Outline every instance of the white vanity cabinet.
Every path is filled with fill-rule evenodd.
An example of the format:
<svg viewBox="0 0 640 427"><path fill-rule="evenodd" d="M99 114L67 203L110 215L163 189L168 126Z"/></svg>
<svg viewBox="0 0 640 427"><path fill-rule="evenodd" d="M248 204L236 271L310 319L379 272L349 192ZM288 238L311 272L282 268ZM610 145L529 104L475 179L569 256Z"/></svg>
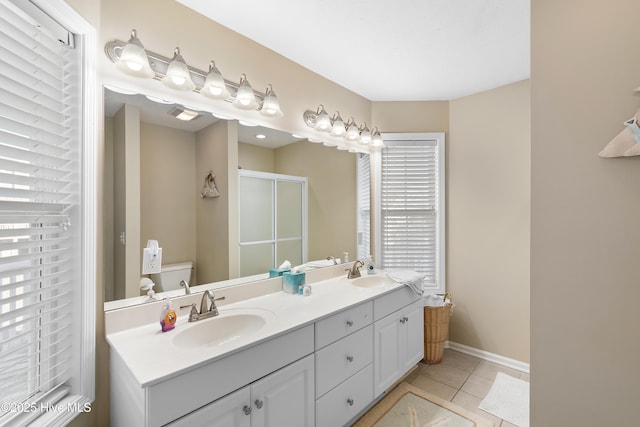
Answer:
<svg viewBox="0 0 640 427"><path fill-rule="evenodd" d="M168 425L172 427L293 427L313 427L315 406L314 391L314 355L310 355L273 373L251 384L183 417Z"/></svg>
<svg viewBox="0 0 640 427"><path fill-rule="evenodd" d="M372 406L381 395L423 358L423 315L422 300L408 287L388 284L372 289L356 288L341 278L326 284L333 292L323 294L321 288L308 299L286 294L273 294L263 303L277 314L277 318L293 322L291 326L274 323L273 332L234 350L214 352L205 343L200 347L180 349L180 356L159 353L161 339L166 339L165 347L176 336L157 333L156 325L145 325L108 336L111 345L110 380L111 425L115 427L182 427L212 426L257 427L335 427L347 425ZM183 358L190 358L190 362L180 363Z"/></svg>
<svg viewBox="0 0 640 427"><path fill-rule="evenodd" d="M401 292L397 291L374 301L379 309L376 313L376 320L373 326L374 334L374 396L377 397L398 380L413 366L423 358L424 347L423 338L424 331L423 324L423 309L422 302L418 300L388 314L387 312L401 306L409 300L412 295L407 295L406 291Z"/></svg>
<svg viewBox="0 0 640 427"><path fill-rule="evenodd" d="M343 425L360 413L373 399L373 303L370 301L335 314L316 323L316 350L315 355L316 377L316 427L334 427Z"/></svg>
<svg viewBox="0 0 640 427"><path fill-rule="evenodd" d="M313 425L314 379L313 370L314 332L313 325L307 325L225 357L186 371L161 381L143 386L138 383L117 353L112 350L110 359L111 425L115 427L127 427L131 426L152 427L167 425L226 396L249 385L256 398L263 402L262 412L255 408L254 400L246 399L247 403L251 402L251 413L258 412L254 419L257 426L284 425L300 426ZM280 419L289 419L293 409L306 411L306 417L312 421L308 424L280 424ZM211 409L222 415L229 410L224 401L220 407ZM304 409L296 408L302 396L306 401ZM308 388L305 393L300 393L304 386ZM289 405L287 395L292 399ZM233 415L225 415L233 420ZM276 424L269 424L272 419Z"/></svg>

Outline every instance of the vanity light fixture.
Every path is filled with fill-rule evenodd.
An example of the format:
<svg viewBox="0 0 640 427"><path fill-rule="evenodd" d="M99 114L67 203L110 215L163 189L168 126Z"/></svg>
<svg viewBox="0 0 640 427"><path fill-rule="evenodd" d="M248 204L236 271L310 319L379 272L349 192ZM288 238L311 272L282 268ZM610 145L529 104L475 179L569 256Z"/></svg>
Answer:
<svg viewBox="0 0 640 427"><path fill-rule="evenodd" d="M226 99L230 97L230 93L220 72L216 67L214 61L210 61L209 67L209 71L206 77L204 85L200 92L204 96L216 99Z"/></svg>
<svg viewBox="0 0 640 427"><path fill-rule="evenodd" d="M367 123L363 123L360 128L360 138L358 142L363 145L367 145L371 143L372 139L372 135L366 124Z"/></svg>
<svg viewBox="0 0 640 427"><path fill-rule="evenodd" d="M326 111L325 112L324 106L320 105L318 109L316 120L314 128L321 131L330 131L332 127L331 119Z"/></svg>
<svg viewBox="0 0 640 427"><path fill-rule="evenodd" d="M377 128L378 127L375 127L373 132L372 133L372 146L376 148L380 148L384 147L384 144L383 139L380 133Z"/></svg>
<svg viewBox="0 0 640 427"><path fill-rule="evenodd" d="M201 71L187 65L178 48L174 49L174 54L171 59L156 53L146 50L137 36L136 31L132 30L130 39L127 43L117 40L109 41L105 46L105 52L111 61L115 63L117 68L127 74L138 77L159 80L173 89L184 91L193 91L211 99L223 100L242 110L257 110L264 116L277 118L283 116L277 97L270 84L265 93L253 90L244 73L238 84L225 79L211 60L208 72Z"/></svg>
<svg viewBox="0 0 640 427"><path fill-rule="evenodd" d="M332 122L332 127L330 133L333 136L340 137L344 136L346 132L346 128L343 120L341 117L339 112L336 112L331 120Z"/></svg>
<svg viewBox="0 0 640 427"><path fill-rule="evenodd" d="M347 129L345 137L346 140L351 141L357 141L359 137L360 132L356 123L355 122L355 121L352 117L348 120L347 125Z"/></svg>
<svg viewBox="0 0 640 427"><path fill-rule="evenodd" d="M255 96L252 88L250 84L246 78L246 74L241 74L240 82L235 98L232 103L236 107L242 109L254 109L258 107L258 103Z"/></svg>
<svg viewBox="0 0 640 427"><path fill-rule="evenodd" d="M174 55L171 61L169 62L166 74L162 81L166 85L174 89L186 91L192 91L195 87L195 83L192 81L189 70L184 59L180 53L179 47L176 47L174 51Z"/></svg>
<svg viewBox="0 0 640 427"><path fill-rule="evenodd" d="M270 117L282 117L283 114L280 108L278 99L270 84L265 91L265 95L260 111L261 114Z"/></svg>
<svg viewBox="0 0 640 427"><path fill-rule="evenodd" d="M129 75L144 78L152 78L155 74L151 67L144 47L138 38L135 29L132 29L130 38L122 50L119 59L116 61L116 65L119 70Z"/></svg>
<svg viewBox="0 0 640 427"><path fill-rule="evenodd" d="M339 112L335 112L333 116L329 117L325 110L323 105L321 104L316 111L306 110L303 114L303 120L308 127L321 132L328 132L332 138L321 139L322 142L329 146L336 146L340 149L345 149L368 152L370 147L378 149L384 147L382 137L377 128L372 132L365 123L359 126L351 116L345 124ZM313 137L308 139L313 142L321 142L317 138Z"/></svg>

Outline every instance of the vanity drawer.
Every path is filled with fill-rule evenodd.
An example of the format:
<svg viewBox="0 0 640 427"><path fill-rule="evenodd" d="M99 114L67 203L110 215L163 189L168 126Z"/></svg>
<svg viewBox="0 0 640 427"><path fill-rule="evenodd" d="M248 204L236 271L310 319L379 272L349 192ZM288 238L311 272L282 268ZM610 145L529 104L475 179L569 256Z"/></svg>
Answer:
<svg viewBox="0 0 640 427"><path fill-rule="evenodd" d="M373 325L370 325L320 350L315 353L316 385L316 398L322 396L334 387L348 378L373 361Z"/></svg>
<svg viewBox="0 0 640 427"><path fill-rule="evenodd" d="M421 298L408 286L401 286L401 287L374 300L374 305L373 312L375 321L379 320Z"/></svg>
<svg viewBox="0 0 640 427"><path fill-rule="evenodd" d="M359 414L373 399L373 368L371 363L363 369L318 400L316 402L316 427L331 427L342 426Z"/></svg>
<svg viewBox="0 0 640 427"><path fill-rule="evenodd" d="M373 313L373 302L367 302L340 312L315 323L315 350L319 349L352 333L372 323Z"/></svg>

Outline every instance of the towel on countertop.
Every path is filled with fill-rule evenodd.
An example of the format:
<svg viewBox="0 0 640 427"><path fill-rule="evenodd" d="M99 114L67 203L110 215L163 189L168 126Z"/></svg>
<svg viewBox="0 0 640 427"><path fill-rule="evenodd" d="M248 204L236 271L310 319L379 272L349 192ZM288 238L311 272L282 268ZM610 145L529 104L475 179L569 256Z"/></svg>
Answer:
<svg viewBox="0 0 640 427"><path fill-rule="evenodd" d="M423 295L423 281L425 276L419 273L412 270L392 270L387 272L387 276L396 282L404 284L412 289L417 294L421 296Z"/></svg>
<svg viewBox="0 0 640 427"><path fill-rule="evenodd" d="M310 261L305 264L307 268L319 268L332 266L337 264L332 260L331 259L327 260L326 259L324 260L318 260Z"/></svg>

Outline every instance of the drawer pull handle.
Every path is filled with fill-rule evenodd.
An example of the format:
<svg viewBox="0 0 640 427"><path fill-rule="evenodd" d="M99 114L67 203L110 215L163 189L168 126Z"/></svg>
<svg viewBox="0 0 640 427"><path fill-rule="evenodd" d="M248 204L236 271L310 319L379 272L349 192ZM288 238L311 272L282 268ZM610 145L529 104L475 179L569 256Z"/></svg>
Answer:
<svg viewBox="0 0 640 427"><path fill-rule="evenodd" d="M346 358L348 362L353 362L354 358L352 355L348 355Z"/></svg>
<svg viewBox="0 0 640 427"><path fill-rule="evenodd" d="M246 415L250 415L252 411L251 407L247 405L244 405L243 410L244 414Z"/></svg>
<svg viewBox="0 0 640 427"><path fill-rule="evenodd" d="M260 409L263 407L264 402L262 400L256 399L255 402L254 402L257 408Z"/></svg>
<svg viewBox="0 0 640 427"><path fill-rule="evenodd" d="M353 326L353 321L349 320L347 320L346 323L346 325L350 327Z"/></svg>
<svg viewBox="0 0 640 427"><path fill-rule="evenodd" d="M347 401L346 401L349 406L353 406L354 404L354 400L350 398L348 398Z"/></svg>

